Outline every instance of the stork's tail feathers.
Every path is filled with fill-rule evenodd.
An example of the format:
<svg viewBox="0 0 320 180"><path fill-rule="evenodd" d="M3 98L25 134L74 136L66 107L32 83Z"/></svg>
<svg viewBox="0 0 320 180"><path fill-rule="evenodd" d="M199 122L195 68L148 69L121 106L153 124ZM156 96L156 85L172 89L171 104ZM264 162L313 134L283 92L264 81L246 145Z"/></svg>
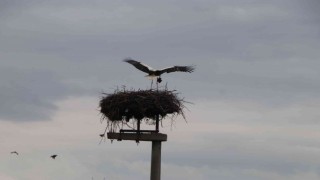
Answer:
<svg viewBox="0 0 320 180"><path fill-rule="evenodd" d="M144 77L146 77L150 80L154 80L158 78L160 76L151 75L147 75Z"/></svg>
<svg viewBox="0 0 320 180"><path fill-rule="evenodd" d="M193 73L195 69L195 65L190 65L192 66L186 66L186 72L192 73L192 71Z"/></svg>

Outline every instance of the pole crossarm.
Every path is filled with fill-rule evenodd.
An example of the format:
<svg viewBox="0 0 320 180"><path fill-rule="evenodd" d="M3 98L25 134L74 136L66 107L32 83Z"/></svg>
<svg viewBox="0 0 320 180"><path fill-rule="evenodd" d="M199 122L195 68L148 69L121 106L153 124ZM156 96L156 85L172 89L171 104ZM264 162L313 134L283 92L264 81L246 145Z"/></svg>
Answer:
<svg viewBox="0 0 320 180"><path fill-rule="evenodd" d="M129 132L134 133L158 133L158 131L156 130L136 130L126 129L122 129L121 128L120 133L125 133Z"/></svg>
<svg viewBox="0 0 320 180"><path fill-rule="evenodd" d="M133 133L114 133L110 132L108 133L107 134L107 138L113 140L132 140L137 141L135 140L144 141L167 141L167 134L157 133L142 133L144 132L136 133L137 132Z"/></svg>

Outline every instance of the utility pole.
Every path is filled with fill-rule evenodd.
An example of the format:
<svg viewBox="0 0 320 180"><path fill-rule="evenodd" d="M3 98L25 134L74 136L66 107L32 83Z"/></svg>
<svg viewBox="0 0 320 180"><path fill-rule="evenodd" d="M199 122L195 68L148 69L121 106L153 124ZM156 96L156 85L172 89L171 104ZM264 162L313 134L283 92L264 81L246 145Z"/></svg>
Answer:
<svg viewBox="0 0 320 180"><path fill-rule="evenodd" d="M152 145L151 160L151 167L150 180L160 180L161 174L161 141L152 141Z"/></svg>
<svg viewBox="0 0 320 180"><path fill-rule="evenodd" d="M108 139L121 141L122 140L131 140L139 142L140 141L150 141L152 142L151 155L151 163L150 180L160 180L161 176L161 147L162 141L167 141L167 135L165 134L159 133L159 116L157 116L156 119L156 130L140 130L140 124L140 120L137 120L137 125L139 128L136 130L125 130L121 129L119 133L110 132L108 133L107 134Z"/></svg>

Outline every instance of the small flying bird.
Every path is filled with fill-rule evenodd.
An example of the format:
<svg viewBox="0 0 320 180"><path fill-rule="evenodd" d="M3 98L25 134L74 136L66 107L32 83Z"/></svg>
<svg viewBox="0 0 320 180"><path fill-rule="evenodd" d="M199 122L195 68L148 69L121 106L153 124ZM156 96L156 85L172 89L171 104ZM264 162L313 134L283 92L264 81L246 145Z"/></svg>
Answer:
<svg viewBox="0 0 320 180"><path fill-rule="evenodd" d="M15 154L18 155L20 154L16 151L12 151L11 154Z"/></svg>
<svg viewBox="0 0 320 180"><path fill-rule="evenodd" d="M54 159L58 156L57 155L54 155L50 156L52 159Z"/></svg>
<svg viewBox="0 0 320 180"><path fill-rule="evenodd" d="M157 78L157 83L161 83L162 80L160 76L164 73L179 72L188 72L190 73L194 71L195 67L193 66L173 66L162 69L159 69L159 70L151 68L151 67L140 62L129 58L123 60L126 62L132 65L138 69L149 74L145 77L149 77L152 79L151 86L152 88L153 78Z"/></svg>

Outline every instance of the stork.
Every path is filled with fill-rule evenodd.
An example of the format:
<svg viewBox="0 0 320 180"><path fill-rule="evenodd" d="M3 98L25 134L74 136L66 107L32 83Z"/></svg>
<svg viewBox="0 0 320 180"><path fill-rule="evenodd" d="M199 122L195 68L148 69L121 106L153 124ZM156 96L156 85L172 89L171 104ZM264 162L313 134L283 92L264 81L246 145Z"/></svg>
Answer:
<svg viewBox="0 0 320 180"><path fill-rule="evenodd" d="M132 65L138 69L148 74L148 75L145 76L151 78L151 87L152 89L153 79L156 78L157 78L157 85L162 82L161 76L163 73L180 72L188 72L190 73L194 71L195 67L193 66L173 66L161 69L153 69L153 68L138 61L134 60L130 58L124 59L124 61Z"/></svg>
<svg viewBox="0 0 320 180"><path fill-rule="evenodd" d="M11 154L15 154L18 155L20 154L16 151L12 151Z"/></svg>

